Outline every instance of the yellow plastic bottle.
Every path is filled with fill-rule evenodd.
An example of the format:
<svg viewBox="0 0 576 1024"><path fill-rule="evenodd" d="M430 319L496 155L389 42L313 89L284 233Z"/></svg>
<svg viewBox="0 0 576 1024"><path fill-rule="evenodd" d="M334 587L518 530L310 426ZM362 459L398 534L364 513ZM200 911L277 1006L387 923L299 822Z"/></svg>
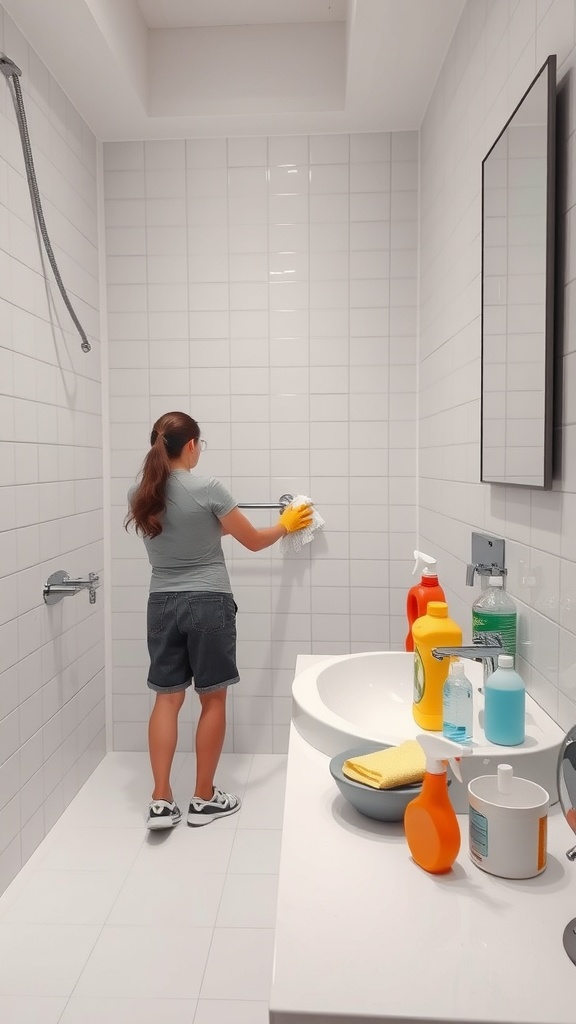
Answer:
<svg viewBox="0 0 576 1024"><path fill-rule="evenodd" d="M412 633L414 641L414 681L413 716L417 724L423 729L429 731L441 731L443 718L442 700L443 696L443 686L448 674L451 659L447 658L440 660L434 658L431 652L433 648L447 646L462 646L462 630L448 615L448 605L444 602L432 601L428 604L426 614L417 619L412 626Z"/></svg>

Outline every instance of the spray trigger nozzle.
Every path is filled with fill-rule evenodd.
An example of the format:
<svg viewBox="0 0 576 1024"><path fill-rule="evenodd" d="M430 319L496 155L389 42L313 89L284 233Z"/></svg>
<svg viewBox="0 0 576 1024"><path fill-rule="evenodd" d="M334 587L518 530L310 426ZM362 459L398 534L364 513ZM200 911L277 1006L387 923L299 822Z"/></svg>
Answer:
<svg viewBox="0 0 576 1024"><path fill-rule="evenodd" d="M423 552L414 549L414 554L415 562L412 574L413 576L421 567L423 571L423 575L430 576L436 576L437 574L436 568L437 564L437 560L431 556Z"/></svg>
<svg viewBox="0 0 576 1024"><path fill-rule="evenodd" d="M461 757L472 753L472 749L443 737L429 734L419 734L416 738L422 747L426 756L426 771L431 774L440 775L445 773L449 763L458 781L463 782L458 762Z"/></svg>

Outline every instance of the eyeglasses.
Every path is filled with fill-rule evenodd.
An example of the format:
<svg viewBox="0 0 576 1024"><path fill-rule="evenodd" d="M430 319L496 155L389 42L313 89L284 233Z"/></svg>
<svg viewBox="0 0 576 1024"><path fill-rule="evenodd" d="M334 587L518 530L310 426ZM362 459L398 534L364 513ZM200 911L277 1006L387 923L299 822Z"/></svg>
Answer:
<svg viewBox="0 0 576 1024"><path fill-rule="evenodd" d="M207 442L205 439L201 438L202 439L198 439L201 451L205 451L207 448Z"/></svg>

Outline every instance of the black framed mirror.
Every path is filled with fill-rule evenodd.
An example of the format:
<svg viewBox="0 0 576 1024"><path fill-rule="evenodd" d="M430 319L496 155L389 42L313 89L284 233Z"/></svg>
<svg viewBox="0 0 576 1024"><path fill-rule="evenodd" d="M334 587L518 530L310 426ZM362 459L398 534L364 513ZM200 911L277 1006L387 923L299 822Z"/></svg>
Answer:
<svg viewBox="0 0 576 1024"><path fill-rule="evenodd" d="M557 768L557 783L560 802L566 820L572 830L576 834L576 725L566 733L559 752ZM566 852L569 860L576 860L576 845Z"/></svg>
<svg viewBox="0 0 576 1024"><path fill-rule="evenodd" d="M552 487L554 332L554 311L556 55L549 55L482 162L481 437L481 481L545 489Z"/></svg>

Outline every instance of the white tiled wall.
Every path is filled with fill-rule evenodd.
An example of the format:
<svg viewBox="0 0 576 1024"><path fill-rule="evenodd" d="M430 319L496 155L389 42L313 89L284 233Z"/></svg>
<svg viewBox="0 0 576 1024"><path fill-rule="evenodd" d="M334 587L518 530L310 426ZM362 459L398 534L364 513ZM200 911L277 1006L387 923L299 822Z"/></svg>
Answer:
<svg viewBox="0 0 576 1024"><path fill-rule="evenodd" d="M0 892L16 874L94 768L104 751L103 615L101 599L92 607L85 593L49 608L43 603L42 585L53 570L64 569L74 576L102 570L102 472L100 358L98 336L98 286L95 140L59 88L0 6L0 47L22 70L21 82L46 221L63 277L77 311L94 345L91 354L85 355L54 284L46 284L32 214L13 102L6 79L0 74Z"/></svg>
<svg viewBox="0 0 576 1024"><path fill-rule="evenodd" d="M105 144L105 178L109 325L112 487L114 748L145 749L150 699L146 686L147 657L143 617L150 571L141 541L122 532L126 493L147 450L151 422L166 410L182 408L197 418L209 445L199 468L224 480L238 501L273 501L285 492L310 494L326 521L326 529L301 556L282 556L276 547L255 555L228 540L226 551L239 612L239 667L243 681L231 692L228 749L254 752L285 751L290 713L290 688L297 653L339 653L402 645L404 631L403 604L415 537L417 133L192 140ZM179 745L191 750L195 698L186 703ZM274 521L268 512L247 512L258 526Z"/></svg>
<svg viewBox="0 0 576 1024"><path fill-rule="evenodd" d="M437 553L454 615L470 631L470 607L477 592L465 587L464 563L470 560L470 529L481 529L505 537L509 590L520 610L520 654L529 689L544 708L566 729L576 721L576 399L576 194L575 185L576 71L575 30L576 6L572 0L471 0L465 8L425 118L421 134L421 241L419 397L420 539L424 549ZM557 53L560 102L567 115L567 128L560 126L560 155L566 187L559 195L558 230L565 239L560 265L565 264L563 307L564 318L562 464L553 492L479 484L480 396L481 161L549 53Z"/></svg>

